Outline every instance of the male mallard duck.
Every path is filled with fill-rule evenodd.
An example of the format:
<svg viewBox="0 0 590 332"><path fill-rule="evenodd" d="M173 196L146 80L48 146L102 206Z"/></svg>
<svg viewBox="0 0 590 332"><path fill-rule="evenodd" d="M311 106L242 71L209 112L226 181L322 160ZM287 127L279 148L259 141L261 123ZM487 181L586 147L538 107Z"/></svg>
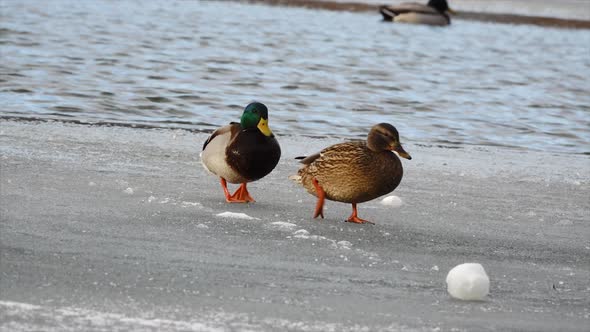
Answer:
<svg viewBox="0 0 590 332"><path fill-rule="evenodd" d="M241 117L240 123L233 122L214 131L204 144L201 156L201 160L206 170L220 177L225 196L227 202L255 202L247 190L246 183L258 180L270 173L276 166L280 158L281 152L279 144L268 126L268 108L263 104L256 101L247 105ZM227 186L227 182L241 184L234 194L230 195Z"/></svg>
<svg viewBox="0 0 590 332"><path fill-rule="evenodd" d="M298 175L291 177L295 181L301 183L309 193L318 197L314 217L323 216L324 199L348 203L352 204L352 213L347 222L364 223L373 223L358 217L356 205L376 198L391 192L397 187L403 177L403 169L400 159L391 151L395 151L402 157L411 159L410 155L404 150L399 141L399 134L395 127L386 123L380 123L371 128L366 141L354 141L333 145L324 149L320 152L307 157L300 162L304 164L298 171Z"/></svg>
<svg viewBox="0 0 590 332"><path fill-rule="evenodd" d="M430 0L427 5L415 3L404 3L392 6L382 5L379 9L384 21L390 21L408 23L422 24L443 26L448 25L451 23L449 13L454 13L449 7L446 0Z"/></svg>

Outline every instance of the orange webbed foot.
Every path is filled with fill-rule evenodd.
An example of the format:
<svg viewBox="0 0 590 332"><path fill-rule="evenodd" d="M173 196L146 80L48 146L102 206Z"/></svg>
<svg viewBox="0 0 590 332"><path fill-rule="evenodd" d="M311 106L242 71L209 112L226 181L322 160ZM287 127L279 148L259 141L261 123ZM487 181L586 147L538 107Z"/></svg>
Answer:
<svg viewBox="0 0 590 332"><path fill-rule="evenodd" d="M221 178L221 182L226 200L226 202L231 203L241 203L256 202L250 195L246 187L246 183L242 183L233 195L230 195L229 191L227 187L227 183L225 179Z"/></svg>
<svg viewBox="0 0 590 332"><path fill-rule="evenodd" d="M227 202L236 203L242 203L255 202L255 201L250 195L247 189L246 184L247 183L242 183L240 186L233 195L229 197L229 199L225 198Z"/></svg>
<svg viewBox="0 0 590 332"><path fill-rule="evenodd" d="M359 218L356 216L350 216L346 221L346 222L350 222L362 224L366 223L374 225L375 223L370 221Z"/></svg>
<svg viewBox="0 0 590 332"><path fill-rule="evenodd" d="M351 215L346 221L355 223L364 224L366 223L374 225L375 223L370 221L359 218L357 214L357 210L356 203L352 203L352 205L353 211Z"/></svg>

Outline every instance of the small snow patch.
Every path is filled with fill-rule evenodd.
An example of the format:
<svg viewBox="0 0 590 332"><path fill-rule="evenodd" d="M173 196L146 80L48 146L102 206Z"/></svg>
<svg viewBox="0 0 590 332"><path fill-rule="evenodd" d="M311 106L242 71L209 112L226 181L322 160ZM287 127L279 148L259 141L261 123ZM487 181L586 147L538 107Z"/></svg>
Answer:
<svg viewBox="0 0 590 332"><path fill-rule="evenodd" d="M343 249L350 250L352 246L352 243L348 241L340 241L336 243L340 249Z"/></svg>
<svg viewBox="0 0 590 332"><path fill-rule="evenodd" d="M462 300L484 300L485 297L489 292L490 281L482 265L478 263L465 263L457 266L450 270L446 278L449 294L454 298Z"/></svg>
<svg viewBox="0 0 590 332"><path fill-rule="evenodd" d="M125 192L125 193L130 195L134 193L134 190L130 187L129 187L123 191Z"/></svg>
<svg viewBox="0 0 590 332"><path fill-rule="evenodd" d="M95 186L96 186L96 183L91 181L91 182L88 183L88 186L92 186L90 187Z"/></svg>
<svg viewBox="0 0 590 332"><path fill-rule="evenodd" d="M561 220L555 224L558 226L569 226L573 225L573 222L571 220L563 219L565 220Z"/></svg>
<svg viewBox="0 0 590 332"><path fill-rule="evenodd" d="M303 229L296 230L293 234L295 238L299 238L308 239L310 234L307 230Z"/></svg>
<svg viewBox="0 0 590 332"><path fill-rule="evenodd" d="M252 220L256 219L258 218L251 217L244 213L238 213L226 211L218 214L216 216L224 218L230 218L237 219Z"/></svg>
<svg viewBox="0 0 590 332"><path fill-rule="evenodd" d="M436 265L435 265L430 269L434 271L439 271L439 267Z"/></svg>
<svg viewBox="0 0 590 332"><path fill-rule="evenodd" d="M280 221L276 221L278 222L272 222L270 225L273 227L278 228L284 230L291 230L296 227L297 227L297 225L292 223Z"/></svg>
<svg viewBox="0 0 590 332"><path fill-rule="evenodd" d="M147 200L148 203L150 203L154 201L155 199L156 201L156 197L152 196L149 196Z"/></svg>
<svg viewBox="0 0 590 332"><path fill-rule="evenodd" d="M40 306L30 304L26 303L13 302L9 301L0 301L0 306L2 306L6 307L10 309L19 309L24 311L33 310L37 310L41 308Z"/></svg>
<svg viewBox="0 0 590 332"><path fill-rule="evenodd" d="M200 229L206 229L210 228L206 225L201 223L202 224L198 224L196 227Z"/></svg>
<svg viewBox="0 0 590 332"><path fill-rule="evenodd" d="M381 200L381 204L386 206L390 206L396 208L400 207L403 203L403 202L400 197L393 195L385 197Z"/></svg>
<svg viewBox="0 0 590 332"><path fill-rule="evenodd" d="M185 208L188 207L192 206L193 207L200 207L202 206L201 203L197 202L182 201L181 206Z"/></svg>

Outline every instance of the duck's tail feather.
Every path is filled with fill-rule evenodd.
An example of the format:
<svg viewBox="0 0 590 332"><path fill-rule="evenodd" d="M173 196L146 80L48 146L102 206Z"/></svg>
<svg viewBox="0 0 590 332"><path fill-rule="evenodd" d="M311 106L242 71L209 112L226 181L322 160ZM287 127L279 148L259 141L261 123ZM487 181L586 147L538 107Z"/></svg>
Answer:
<svg viewBox="0 0 590 332"><path fill-rule="evenodd" d="M302 177L299 175L293 175L289 176L289 179L296 183L301 184L302 182Z"/></svg>

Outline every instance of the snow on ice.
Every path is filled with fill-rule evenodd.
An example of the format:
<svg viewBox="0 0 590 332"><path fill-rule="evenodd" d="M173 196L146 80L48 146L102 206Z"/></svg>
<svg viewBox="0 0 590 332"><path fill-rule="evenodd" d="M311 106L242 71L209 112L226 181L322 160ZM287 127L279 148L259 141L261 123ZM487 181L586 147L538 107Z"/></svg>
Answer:
<svg viewBox="0 0 590 332"><path fill-rule="evenodd" d="M293 223L286 222L280 221L276 221L278 222L273 222L270 224L272 227L287 231L289 231L297 227L297 225Z"/></svg>
<svg viewBox="0 0 590 332"><path fill-rule="evenodd" d="M252 217L244 213L238 213L226 211L218 214L216 216L224 218L231 218L238 219L251 220L258 219L253 217Z"/></svg>

